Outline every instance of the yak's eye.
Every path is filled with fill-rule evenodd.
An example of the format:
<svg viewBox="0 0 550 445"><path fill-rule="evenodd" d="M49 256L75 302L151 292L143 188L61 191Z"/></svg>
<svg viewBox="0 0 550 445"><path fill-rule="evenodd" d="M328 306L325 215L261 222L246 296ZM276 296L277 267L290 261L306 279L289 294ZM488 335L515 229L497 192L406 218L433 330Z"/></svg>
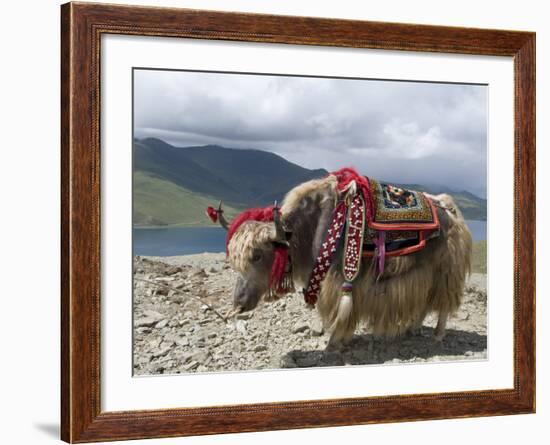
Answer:
<svg viewBox="0 0 550 445"><path fill-rule="evenodd" d="M261 260L262 258L262 251L260 250L254 250L252 256L252 262L257 262Z"/></svg>

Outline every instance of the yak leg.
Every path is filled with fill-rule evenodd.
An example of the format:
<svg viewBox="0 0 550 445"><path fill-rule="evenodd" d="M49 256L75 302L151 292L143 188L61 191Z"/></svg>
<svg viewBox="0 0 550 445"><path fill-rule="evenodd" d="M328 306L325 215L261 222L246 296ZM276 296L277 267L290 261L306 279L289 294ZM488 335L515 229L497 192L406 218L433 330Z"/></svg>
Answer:
<svg viewBox="0 0 550 445"><path fill-rule="evenodd" d="M342 348L343 344L341 340L342 339L336 339L333 333L330 337L328 342L325 348L326 351L336 351Z"/></svg>
<svg viewBox="0 0 550 445"><path fill-rule="evenodd" d="M348 343L349 343L350 339L343 339L342 337L334 335L334 333L332 333L327 344L325 348L326 351L337 351L341 349Z"/></svg>
<svg viewBox="0 0 550 445"><path fill-rule="evenodd" d="M344 337L340 335L335 335L335 333L332 333L327 344L325 348L326 351L336 351L341 349L344 347L349 345L352 341L353 335Z"/></svg>
<svg viewBox="0 0 550 445"><path fill-rule="evenodd" d="M423 322L427 315L428 310L424 310L415 321L409 328L407 331L408 334L414 336L420 335L422 331Z"/></svg>
<svg viewBox="0 0 550 445"><path fill-rule="evenodd" d="M446 324L448 316L448 311L444 310L443 310L439 313L438 322L435 329L434 337L436 341L441 342L444 336L445 336L445 332Z"/></svg>

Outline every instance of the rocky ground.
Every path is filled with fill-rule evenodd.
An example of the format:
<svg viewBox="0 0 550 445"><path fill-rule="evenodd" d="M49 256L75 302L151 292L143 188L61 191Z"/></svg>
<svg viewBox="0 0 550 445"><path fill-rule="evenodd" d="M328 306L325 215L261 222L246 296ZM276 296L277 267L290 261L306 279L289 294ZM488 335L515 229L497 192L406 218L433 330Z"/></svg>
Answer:
<svg viewBox="0 0 550 445"><path fill-rule="evenodd" d="M134 375L142 375L325 366L476 359L485 359L487 346L486 327L486 274L472 274L466 288L463 305L447 325L447 335L440 344L433 340L434 317L428 317L419 335L390 340L376 338L366 332L357 332L351 343L339 352L325 352L329 335L324 332L316 311L308 309L299 295L293 295L273 303L261 303L255 311L238 315L233 319L225 321L219 317L231 309L231 291L236 276L226 263L224 254L200 254L175 257L135 257L134 266Z"/></svg>

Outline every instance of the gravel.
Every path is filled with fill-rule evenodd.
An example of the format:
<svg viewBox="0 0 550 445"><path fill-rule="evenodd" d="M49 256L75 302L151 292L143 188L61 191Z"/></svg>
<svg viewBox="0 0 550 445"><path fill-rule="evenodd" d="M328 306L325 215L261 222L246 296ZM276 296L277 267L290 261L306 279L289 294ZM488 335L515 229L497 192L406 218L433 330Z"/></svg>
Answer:
<svg viewBox="0 0 550 445"><path fill-rule="evenodd" d="M439 343L432 338L436 320L434 316L428 316L418 334L391 340L373 337L365 328L358 329L351 342L339 351L325 351L329 335L324 329L316 311L308 309L299 295L295 294L272 303L261 303L255 311L239 315L225 322L215 313L226 314L231 308L231 291L237 277L226 263L224 254L203 254L172 257L134 257L134 375L147 375L285 368L460 360L487 359L486 316L486 274L474 274L469 278L461 308L449 321L445 338Z"/></svg>

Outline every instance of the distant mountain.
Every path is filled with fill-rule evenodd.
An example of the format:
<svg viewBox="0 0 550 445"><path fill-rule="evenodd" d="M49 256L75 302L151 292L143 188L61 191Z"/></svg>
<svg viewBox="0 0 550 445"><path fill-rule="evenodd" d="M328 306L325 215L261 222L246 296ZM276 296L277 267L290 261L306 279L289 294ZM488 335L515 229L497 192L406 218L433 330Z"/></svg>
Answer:
<svg viewBox="0 0 550 445"><path fill-rule="evenodd" d="M205 226L211 224L204 214L205 206L214 205L223 199L228 217L247 207L266 206L276 200L281 201L288 190L305 181L326 176L328 172L323 169L312 170L298 166L273 153L259 150L226 148L213 145L198 147L176 147L154 138L134 140L134 226L162 226L169 225L192 226ZM452 193L468 219L485 219L486 201L466 192ZM409 188L431 192L419 185L404 185Z"/></svg>
<svg viewBox="0 0 550 445"><path fill-rule="evenodd" d="M189 190L216 197L236 206L242 207L264 205L271 203L276 199L281 200L287 191L299 183L325 176L328 172L322 169L310 170L289 162L277 155L267 151L224 148L214 145L199 147L176 148L158 139L149 138L134 142L134 171L141 171L153 176L172 182Z"/></svg>

